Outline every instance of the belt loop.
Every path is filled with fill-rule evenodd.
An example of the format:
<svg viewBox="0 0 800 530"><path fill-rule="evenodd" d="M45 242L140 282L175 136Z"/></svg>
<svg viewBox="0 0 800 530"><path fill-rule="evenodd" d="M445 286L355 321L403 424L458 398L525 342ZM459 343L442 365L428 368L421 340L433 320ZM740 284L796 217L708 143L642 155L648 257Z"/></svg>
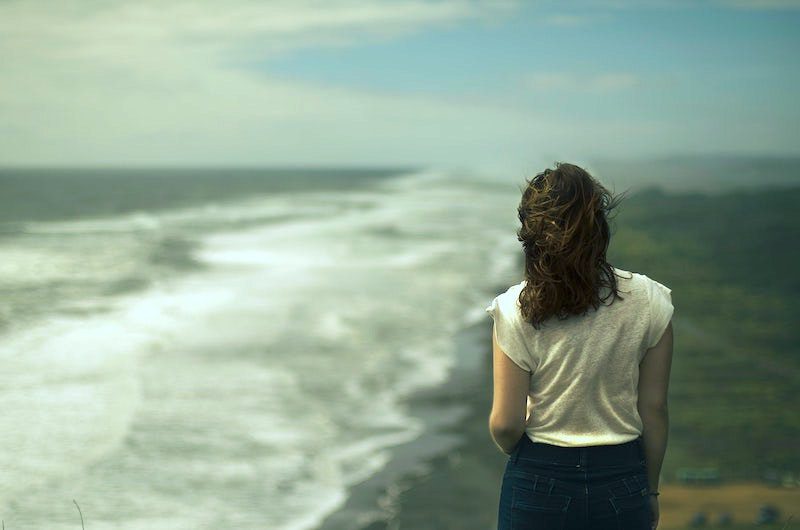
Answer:
<svg viewBox="0 0 800 530"><path fill-rule="evenodd" d="M581 467L585 467L587 466L588 458L588 449L585 447L580 447L579 452L579 466Z"/></svg>
<svg viewBox="0 0 800 530"><path fill-rule="evenodd" d="M524 440L521 438L518 442L513 451L511 456L511 460L513 464L517 463L518 456L521 449L522 444ZM527 436L524 433L523 436Z"/></svg>

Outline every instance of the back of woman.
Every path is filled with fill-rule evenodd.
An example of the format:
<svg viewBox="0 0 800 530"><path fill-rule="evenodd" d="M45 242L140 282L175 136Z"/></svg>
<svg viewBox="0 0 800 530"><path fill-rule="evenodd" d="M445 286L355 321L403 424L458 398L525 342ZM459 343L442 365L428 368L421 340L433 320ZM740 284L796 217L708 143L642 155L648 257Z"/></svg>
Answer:
<svg viewBox="0 0 800 530"><path fill-rule="evenodd" d="M485 310L493 317L494 397L489 427L496 444L509 455L503 480L498 518L498 529L653 529L658 523L657 485L666 447L668 426L667 393L672 351L672 316L671 289L643 274L618 268L606 262L606 251L610 242L609 216L619 201L585 171L573 164L557 164L556 169L544 171L528 182L518 210L521 226L518 235L525 252L525 279L498 295Z"/></svg>

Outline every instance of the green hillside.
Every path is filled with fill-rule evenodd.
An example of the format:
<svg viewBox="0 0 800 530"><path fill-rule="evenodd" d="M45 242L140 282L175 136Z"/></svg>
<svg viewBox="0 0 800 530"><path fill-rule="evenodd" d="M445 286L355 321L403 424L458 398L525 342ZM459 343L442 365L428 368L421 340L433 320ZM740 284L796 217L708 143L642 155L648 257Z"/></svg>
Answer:
<svg viewBox="0 0 800 530"><path fill-rule="evenodd" d="M693 193L667 194L656 188L644 190L624 200L613 223L614 233L608 261L625 269L644 273L673 289L675 344L670 392L670 442L663 470L664 481L673 481L679 467L718 467L722 478L761 478L769 470L800 472L800 460L797 449L800 436L800 357L797 322L800 311L800 259L800 218L792 213L800 201L800 187L751 189L711 195Z"/></svg>

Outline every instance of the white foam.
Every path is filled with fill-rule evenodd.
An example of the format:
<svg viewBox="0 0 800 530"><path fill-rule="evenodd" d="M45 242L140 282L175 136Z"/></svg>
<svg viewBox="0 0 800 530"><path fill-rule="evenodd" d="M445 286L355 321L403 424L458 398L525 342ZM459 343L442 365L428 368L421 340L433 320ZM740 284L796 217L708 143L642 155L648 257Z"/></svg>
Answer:
<svg viewBox="0 0 800 530"><path fill-rule="evenodd" d="M72 320L68 319L55 319L41 325L7 337L0 347L0 361L11 377L6 380L1 393L5 412L0 418L0 443L5 449L0 455L0 465L4 470L0 486L0 501L4 501L17 492L57 477L65 477L77 472L117 447L125 435L141 398L134 352L153 337L119 323L103 319Z"/></svg>
<svg viewBox="0 0 800 530"><path fill-rule="evenodd" d="M0 428L13 434L19 465L10 467L9 481L20 481L23 472L46 476L63 461L63 477L83 476L75 489L110 511L96 514L95 528L194 528L212 525L236 528L311 529L346 500L346 490L386 466L391 448L419 437L424 425L405 410L404 399L420 389L445 382L459 356L452 341L459 327L483 314L495 277L511 270L509 250L517 244L512 227L514 199L505 192L459 186L459 177L430 171L386 181L373 190L305 194L300 202L289 194L158 214L158 223L141 216L82 225L83 230L171 230L198 238L196 257L210 267L178 278L154 283L149 289L116 298L110 312L83 319L60 319L5 337L0 360L9 360L15 383L1 394L21 409L4 421L20 423L25 415L39 416L38 428L16 432L0 419ZM43 495L63 495L63 481L23 501L8 488L0 495L20 501L19 513L30 514ZM99 449L89 458L71 452L89 442ZM68 443L24 445L32 435ZM241 221L266 221L246 229L224 225ZM110 510L125 506L122 522ZM284 216L295 220L278 223L266 222ZM65 383L55 394L48 393L59 381Z"/></svg>

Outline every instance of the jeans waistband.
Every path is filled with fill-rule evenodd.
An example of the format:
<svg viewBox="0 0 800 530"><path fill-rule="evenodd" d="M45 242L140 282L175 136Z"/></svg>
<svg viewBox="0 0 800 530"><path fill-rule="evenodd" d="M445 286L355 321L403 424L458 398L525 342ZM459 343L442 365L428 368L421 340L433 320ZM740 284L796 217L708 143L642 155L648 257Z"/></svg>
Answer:
<svg viewBox="0 0 800 530"><path fill-rule="evenodd" d="M633 440L621 444L575 447L559 446L530 440L527 434L523 434L522 438L511 455L514 462L520 458L524 460L534 460L573 466L608 466L637 464L645 459L641 435Z"/></svg>

